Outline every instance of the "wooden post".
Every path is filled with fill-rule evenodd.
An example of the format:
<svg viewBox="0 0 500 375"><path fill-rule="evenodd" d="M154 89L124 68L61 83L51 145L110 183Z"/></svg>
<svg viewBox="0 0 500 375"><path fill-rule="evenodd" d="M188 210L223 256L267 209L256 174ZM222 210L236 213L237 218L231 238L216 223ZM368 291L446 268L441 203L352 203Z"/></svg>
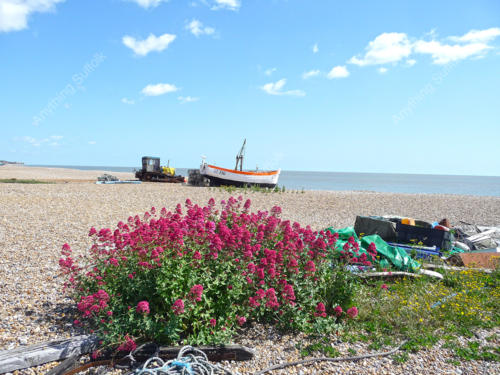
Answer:
<svg viewBox="0 0 500 375"><path fill-rule="evenodd" d="M96 336L83 335L67 339L63 339L34 345L26 347L19 347L15 349L0 352L0 374L37 366L47 363L62 360L74 355L77 356L89 353L97 348L98 340Z"/></svg>

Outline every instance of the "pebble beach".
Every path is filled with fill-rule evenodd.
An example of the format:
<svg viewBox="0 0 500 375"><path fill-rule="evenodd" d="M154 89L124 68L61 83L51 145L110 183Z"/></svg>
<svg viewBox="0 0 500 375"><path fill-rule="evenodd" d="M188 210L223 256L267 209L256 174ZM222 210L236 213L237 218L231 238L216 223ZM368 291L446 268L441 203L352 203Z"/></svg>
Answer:
<svg viewBox="0 0 500 375"><path fill-rule="evenodd" d="M194 187L178 184L144 183L137 185L95 185L94 180L105 172L5 165L0 167L0 179L35 179L53 183L45 184L0 183L0 351L81 334L72 324L73 303L62 291L63 280L60 274L58 263L62 244L69 243L76 254L85 252L91 244L88 235L89 227L114 228L117 222L142 213L153 207L173 210L177 203L184 203L187 198L200 205L205 205L212 196L218 202L232 195L223 189ZM397 215L431 221L448 218L453 225L460 221L489 226L500 226L500 197L336 191L288 191L280 193L246 192L244 198L251 198L253 210L267 210L276 205L283 209L282 217L319 230L331 226L337 228L352 226L357 215ZM500 373L500 366L497 362L468 361L456 366L446 361L451 358L451 351L437 344L434 348L409 355L409 360L402 364L396 364L390 357L366 359L358 362L326 363L289 368L271 372L275 374L489 374ZM258 326L249 329L234 341L256 350L256 358L251 362L222 364L235 373L249 374L271 365L301 359L295 345L306 338L299 336L282 336L271 328ZM348 348L354 349L358 355L372 351L364 344L337 343L332 343L344 357L349 355ZM20 374L45 374L55 363L16 372ZM472 340L480 341L496 332L478 332ZM123 179L134 179L131 173L107 172Z"/></svg>

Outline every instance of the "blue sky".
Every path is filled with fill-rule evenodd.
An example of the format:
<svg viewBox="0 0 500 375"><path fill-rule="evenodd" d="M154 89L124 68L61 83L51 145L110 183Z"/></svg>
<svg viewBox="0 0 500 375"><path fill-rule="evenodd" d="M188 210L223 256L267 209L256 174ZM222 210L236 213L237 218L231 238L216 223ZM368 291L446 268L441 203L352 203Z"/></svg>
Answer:
<svg viewBox="0 0 500 375"><path fill-rule="evenodd" d="M247 139L246 168L279 168L293 170L500 175L500 1L403 1L207 0L201 1L153 0L0 0L0 159L23 161L32 164L139 166L141 155L156 155L178 167L196 167L204 154L209 162L231 168L243 139Z"/></svg>

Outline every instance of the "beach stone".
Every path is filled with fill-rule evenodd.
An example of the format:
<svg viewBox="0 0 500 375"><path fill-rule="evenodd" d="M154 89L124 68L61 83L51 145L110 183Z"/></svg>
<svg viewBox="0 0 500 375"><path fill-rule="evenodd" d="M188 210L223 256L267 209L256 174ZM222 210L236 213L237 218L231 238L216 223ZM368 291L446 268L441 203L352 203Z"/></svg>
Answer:
<svg viewBox="0 0 500 375"><path fill-rule="evenodd" d="M80 328L72 325L74 304L62 289L63 278L59 274L58 262L62 244L69 242L76 256L86 252L92 244L87 231L93 226L99 229L105 227L114 228L118 222L136 214L142 214L153 206L173 210L176 204L185 202L188 197L196 204L205 205L212 196L218 202L232 195L221 189L190 187L179 185L144 183L140 185L94 185L91 172L50 170L44 174L38 169L30 172L29 178L39 178L48 174L57 181L71 176L72 182L40 185L0 184L0 351L85 333ZM282 206L282 217L319 230L331 226L338 228L353 225L356 215L378 215L391 214L431 221L446 216L452 224L462 220L488 226L500 226L500 197L488 197L422 194L401 194L362 192L307 191L300 193L271 193L247 192L242 198L252 200L252 210L268 210L275 205ZM424 373L429 374L456 373L456 366L445 362L454 355L448 350L437 346L408 356L408 361L402 365L392 363L390 358L372 358L354 363L330 363L322 362L309 366L290 367L273 373L290 374L296 373L309 374L363 374L384 372L392 374ZM268 365L301 360L296 344L307 345L313 341L302 334L283 335L271 327L256 325L243 330L234 342L253 348L256 352L255 359L246 363L229 362L224 366L234 373L252 374ZM500 373L500 364L482 361L464 361L459 368L465 374L489 374ZM342 356L350 356L349 348L356 350L356 356L372 352L366 343L337 343L332 336L331 341ZM19 371L15 374L45 374L55 363L28 370ZM483 338L500 332L496 328L479 333ZM10 178L5 170L0 167L0 178ZM466 346L470 338L460 338L459 343Z"/></svg>

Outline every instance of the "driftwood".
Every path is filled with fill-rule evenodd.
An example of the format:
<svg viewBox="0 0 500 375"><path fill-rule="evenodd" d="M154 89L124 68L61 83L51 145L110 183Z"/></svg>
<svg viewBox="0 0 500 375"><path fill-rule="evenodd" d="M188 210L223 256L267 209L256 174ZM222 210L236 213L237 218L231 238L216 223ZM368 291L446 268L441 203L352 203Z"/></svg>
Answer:
<svg viewBox="0 0 500 375"><path fill-rule="evenodd" d="M418 272L419 272L420 275L424 275L435 278L443 281L444 277L441 273L421 268Z"/></svg>
<svg viewBox="0 0 500 375"><path fill-rule="evenodd" d="M77 366L80 356L81 355L72 355L66 359L57 366L51 369L46 375L61 375L73 369Z"/></svg>
<svg viewBox="0 0 500 375"><path fill-rule="evenodd" d="M472 242L476 242L480 241L484 239L490 238L490 235L496 232L496 228L494 229L490 229L483 232L478 233L474 235L468 237L468 240Z"/></svg>
<svg viewBox="0 0 500 375"><path fill-rule="evenodd" d="M423 269L419 269L417 273L412 273L400 271L388 272L372 272L362 273L356 274L360 277L364 279L382 279L401 278L406 277L416 279L423 275L439 279L443 279L443 277L440 273Z"/></svg>
<svg viewBox="0 0 500 375"><path fill-rule="evenodd" d="M433 270L434 269L440 269L456 271L461 271L472 270L480 272L488 273L492 273L491 269L482 268L466 267L461 267L442 265L438 265L425 263L421 266L424 268Z"/></svg>
<svg viewBox="0 0 500 375"><path fill-rule="evenodd" d="M50 371L47 375L68 375L80 372L92 367L105 366L118 366L121 368L130 368L140 363L144 362L153 356L159 357L165 361L176 358L181 348L181 347L158 347L153 344L146 344L131 354L135 362L132 364L130 356L117 357L111 358L111 355L107 355L101 358L97 361L92 361L82 364L74 357L69 358ZM208 360L216 362L224 360L232 360L241 361L253 359L254 353L251 349L238 345L227 345L225 346L208 346L196 347L207 355Z"/></svg>
<svg viewBox="0 0 500 375"><path fill-rule="evenodd" d="M392 272L371 272L355 274L362 278L380 278L384 279L395 278L404 278L402 277L416 278L420 276L420 275L412 273L399 271L396 271Z"/></svg>
<svg viewBox="0 0 500 375"><path fill-rule="evenodd" d="M0 352L0 374L37 366L51 362L65 360L50 371L48 375L58 375L68 373L80 366L79 359L81 355L90 353L97 348L98 339L94 336L79 336L72 339L54 341L27 347L22 347L7 351ZM206 346L196 347L205 353L210 361L221 361L226 360L243 361L253 359L254 351L241 345L222 345L220 346ZM156 355L164 360L168 360L176 358L181 347L160 347L153 344L139 347L133 354L134 360L138 363L144 362L152 356ZM108 353L98 361L93 364L97 366L99 362L113 365L118 364L126 367L132 365L129 357ZM90 366L86 363L87 367L94 366L90 361Z"/></svg>
<svg viewBox="0 0 500 375"><path fill-rule="evenodd" d="M334 358L326 357L315 358L302 360L275 365L259 371L253 375L261 375L274 370L300 365L308 365L312 363L319 362L332 362L353 361L357 361L363 359L377 357L383 357L391 355L397 352L401 347L407 343L407 340L405 340L397 347L387 352L380 352L367 354L358 356Z"/></svg>
<svg viewBox="0 0 500 375"><path fill-rule="evenodd" d="M0 374L17 370L38 366L47 363L62 360L74 355L79 356L83 354L89 353L96 348L98 341L96 336L83 335L68 339L58 340L26 347L19 347L15 349L0 352Z"/></svg>
<svg viewBox="0 0 500 375"><path fill-rule="evenodd" d="M238 345L222 345L218 346L201 346L195 348L204 352L207 356L209 361L219 362L225 360L243 361L250 360L254 357L254 351L244 346ZM168 360L176 358L181 348L182 347L160 347L157 356L164 360ZM145 347L139 349L133 353L133 356L137 362L143 362L150 358L155 353L152 351L145 346Z"/></svg>
<svg viewBox="0 0 500 375"><path fill-rule="evenodd" d="M114 364L112 360L92 361L82 364L79 362L79 358L70 357L63 362L59 365L55 367L51 370L45 375L74 375L87 370L94 367L105 366L113 366ZM96 372L99 374L102 372Z"/></svg>

